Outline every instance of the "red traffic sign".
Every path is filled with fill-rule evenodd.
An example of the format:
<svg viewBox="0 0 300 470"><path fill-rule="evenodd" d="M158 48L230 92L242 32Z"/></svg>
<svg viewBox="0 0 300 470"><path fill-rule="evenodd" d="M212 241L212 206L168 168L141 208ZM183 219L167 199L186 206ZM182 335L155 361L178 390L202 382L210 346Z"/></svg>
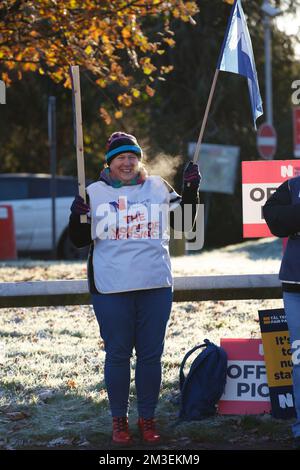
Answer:
<svg viewBox="0 0 300 470"><path fill-rule="evenodd" d="M277 135L275 130L273 126L267 123L263 123L258 129L257 134L257 145L258 151L260 155L263 159L269 160L273 158L275 154L277 146Z"/></svg>

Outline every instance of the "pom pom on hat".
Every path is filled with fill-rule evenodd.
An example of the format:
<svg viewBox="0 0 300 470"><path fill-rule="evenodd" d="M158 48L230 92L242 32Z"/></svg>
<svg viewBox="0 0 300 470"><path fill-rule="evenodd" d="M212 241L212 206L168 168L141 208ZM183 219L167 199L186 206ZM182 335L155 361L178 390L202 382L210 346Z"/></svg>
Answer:
<svg viewBox="0 0 300 470"><path fill-rule="evenodd" d="M131 152L137 155L141 159L143 155L142 150L138 143L136 138L132 135L122 132L114 132L109 138L107 142L105 158L108 165L109 165L113 158L123 153Z"/></svg>

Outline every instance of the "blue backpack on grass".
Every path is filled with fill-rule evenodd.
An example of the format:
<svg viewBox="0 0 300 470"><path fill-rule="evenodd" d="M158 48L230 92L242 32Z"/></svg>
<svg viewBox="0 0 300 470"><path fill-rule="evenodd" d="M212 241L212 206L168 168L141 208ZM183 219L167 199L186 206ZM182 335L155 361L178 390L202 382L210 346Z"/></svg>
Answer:
<svg viewBox="0 0 300 470"><path fill-rule="evenodd" d="M180 406L179 419L187 421L200 420L216 414L216 405L223 394L226 382L227 372L227 355L224 349L205 339L203 344L195 347L186 353L180 367L180 383L181 401ZM195 351L200 348L204 348L198 356L194 360L186 377L183 371L188 357Z"/></svg>

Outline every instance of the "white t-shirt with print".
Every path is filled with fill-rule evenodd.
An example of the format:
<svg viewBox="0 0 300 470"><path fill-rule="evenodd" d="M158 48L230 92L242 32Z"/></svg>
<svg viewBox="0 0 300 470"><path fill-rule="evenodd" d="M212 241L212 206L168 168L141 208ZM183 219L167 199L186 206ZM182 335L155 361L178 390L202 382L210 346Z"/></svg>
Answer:
<svg viewBox="0 0 300 470"><path fill-rule="evenodd" d="M87 192L90 200L92 237L94 244L93 263L95 286L100 293L113 293L144 289L168 287L173 285L169 252L168 214L170 209L174 210L181 203L181 198L160 176L149 176L142 184L114 188L101 181L94 183L87 187Z"/></svg>

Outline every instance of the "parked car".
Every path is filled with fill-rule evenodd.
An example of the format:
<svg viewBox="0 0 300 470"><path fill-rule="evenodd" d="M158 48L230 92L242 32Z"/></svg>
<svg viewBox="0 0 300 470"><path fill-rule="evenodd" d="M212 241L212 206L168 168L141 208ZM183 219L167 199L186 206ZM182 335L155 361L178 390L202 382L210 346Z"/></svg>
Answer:
<svg viewBox="0 0 300 470"><path fill-rule="evenodd" d="M48 251L52 249L52 206L50 188L51 176L46 174L0 174L0 204L7 204L13 207L16 236L16 240L17 250L21 252ZM72 177L62 176L57 176L56 181L56 249L58 257L66 259L83 258L87 253L87 249L79 250L72 245L68 235L68 223L71 203L78 192L78 184L76 179Z"/></svg>

